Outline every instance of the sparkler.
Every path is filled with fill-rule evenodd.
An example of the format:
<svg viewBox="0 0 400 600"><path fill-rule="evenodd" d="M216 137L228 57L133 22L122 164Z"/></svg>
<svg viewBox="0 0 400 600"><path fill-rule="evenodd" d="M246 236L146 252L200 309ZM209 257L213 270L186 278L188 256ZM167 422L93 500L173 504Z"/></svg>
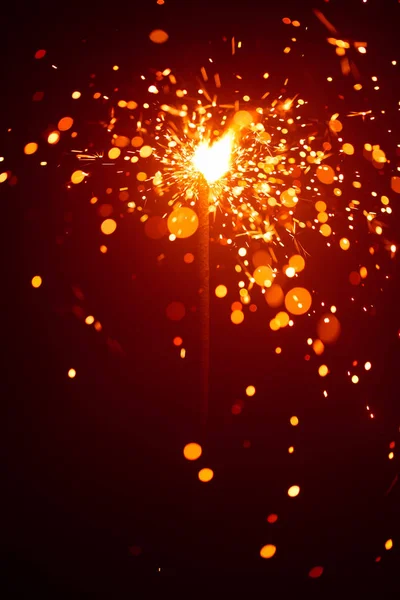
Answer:
<svg viewBox="0 0 400 600"><path fill-rule="evenodd" d="M199 267L201 290L199 307L200 317L201 358L202 380L202 416L203 424L206 423L208 412L209 384L210 320L210 293L209 276L210 272L209 255L209 220L210 216L209 209L212 193L209 186L221 179L230 168L233 140L233 132L229 132L223 137L211 146L204 142L200 143L196 149L192 159L194 168L200 172L203 176L199 184L198 203L199 230L198 228Z"/></svg>
<svg viewBox="0 0 400 600"><path fill-rule="evenodd" d="M243 273L247 281L240 282L240 301L233 304L231 319L234 324L240 324L245 317L244 307L250 305L258 286L272 309L285 304L270 321L270 330L275 331L294 324L294 317L311 313L313 297L306 288L295 286L285 292L284 288L304 270L309 253L306 244L300 240L302 234L318 233L328 247L337 244L333 226L341 213L346 215L350 234L354 229L354 221L361 204L359 200L352 200L347 204L341 199L346 182L343 163L356 152L353 146L342 139L343 124L337 112L324 122L312 118L304 119L301 112L308 103L297 94L289 97L285 94L271 99L267 93L268 103L242 111L238 104L220 104L202 87L202 93L211 104L203 104L203 98L173 106L163 103L155 138L161 149L154 152L162 167L153 180L154 187L162 194L168 193L173 210L168 220L171 239L191 236L197 229L193 224L197 211L201 290L200 300L202 389L202 415L204 423L208 413L209 328L209 211L213 212L218 242L231 245L236 249L239 260L237 272ZM332 314L337 308L333 306L331 313L321 315L312 349L317 356L323 353L326 346L336 341L340 333L340 321ZM379 236L385 231L377 212L364 198L364 206L370 205L362 211L369 231ZM365 144L364 156L377 170L387 163L385 152L377 145ZM368 274L363 266L358 273L353 271L349 277L351 285L358 285ZM337 245L345 252L350 246L350 242L344 235ZM329 368L322 364L317 373L324 378L329 372ZM336 198L335 205L328 199L330 185ZM352 185L356 191L362 185L355 179ZM396 248L395 244L385 241L385 248ZM192 222L185 232L185 218ZM186 92L180 92L178 96L186 97ZM382 204L387 202L386 196L382 196ZM390 205L383 211L391 213Z"/></svg>
<svg viewBox="0 0 400 600"><path fill-rule="evenodd" d="M209 208L209 189L207 183L200 184L198 207L199 226L198 233L198 242L199 264L200 284L201 288L200 293L199 311L200 319L200 333L201 355L200 365L202 376L202 399L201 414L203 426L206 424L208 414L209 388L210 350L210 287L209 276L210 272L209 253L209 221L210 217Z"/></svg>
<svg viewBox="0 0 400 600"><path fill-rule="evenodd" d="M330 374L329 360L319 359L341 335L340 313L349 307L335 305L320 294L316 284L306 289L303 274L311 254L308 243L313 235L316 247L328 249L334 261L338 253L345 252L353 256L355 246L359 253L346 283L364 290L371 272L382 278L389 271L388 262L396 256L397 246L390 233L389 222L393 194L400 194L400 178L393 159L374 140L366 139L356 147L351 133L352 117L361 116L360 125L383 118L372 102L367 110L324 114L325 118L316 118L307 98L296 90L288 91L286 79L282 78L279 95L265 89L268 73L262 77L263 90L259 95L247 88L241 96L224 98L224 73L208 75L204 66L199 70L208 89L194 77L185 90L171 70L157 71L151 85L142 74L148 93L147 102L122 99L114 85L104 94L96 91L92 100L103 102L107 115L97 123L101 132L108 135L104 148L95 153L91 137L81 132L77 148L69 148L84 169L67 173L66 186L72 195L75 186L92 182L101 187L94 175L105 165L115 179L102 198L92 193L88 200L101 219L100 231L106 237L117 231L118 218L137 212L154 239L168 232L171 242L197 234L200 283L199 311L202 384L202 421L206 423L208 410L210 354L210 225L219 244L230 248L235 260L234 275L238 280L229 318L236 327L262 304L268 318L271 338L281 329L293 327L298 317L305 319L310 332L303 341L309 348L303 359L312 363L312 357L323 364L314 365L315 373L323 379ZM335 39L328 40L341 60L342 74L358 76L358 69L343 56L353 45L360 54L366 53L366 43ZM48 145L68 144L67 132L73 125L73 117L64 117L47 137ZM355 359L348 371L349 383L356 384L372 367L368 361L363 371ZM34 160L40 144L29 140L23 149L27 160ZM84 315L77 311L77 316L100 333L102 326L92 314ZM4 167L0 182L14 184L11 169ZM168 36L157 30L149 38L161 44ZM333 35L338 32L319 12L318 17ZM221 284L216 290L217 298L226 298L228 289ZM37 275L31 280L34 288L42 286L42 278ZM289 488L288 496L295 497L300 489L297 485ZM371 306L364 300L359 310L369 313ZM255 386L247 386L246 395L255 395ZM270 547L261 555L267 559L274 554ZM78 101L82 92L72 92L72 99ZM363 177L364 166L370 170L371 176ZM100 252L107 252L107 243L101 243ZM368 418L376 417L367 404ZM75 369L70 369L68 377L76 377ZM321 393L327 399L329 384ZM290 423L296 426L298 418L293 416ZM236 43L232 40L232 53L236 53ZM283 349L279 345L274 352L279 355ZM185 358L185 349L181 347L180 356ZM37 162L49 169L47 161ZM197 448L193 460L201 455ZM155 233L149 225L156 222ZM154 215L158 207L162 216ZM79 134L73 131L71 141Z"/></svg>
<svg viewBox="0 0 400 600"><path fill-rule="evenodd" d="M93 152L89 138L80 150L70 149L87 169L73 171L68 188L89 181L93 164L112 166L118 179L131 174L130 180L121 180L118 197L123 213L142 212L141 221L150 223L152 208L162 206L161 221L167 225L170 240L191 237L198 229L200 286L201 360L203 376L202 413L204 422L208 411L209 335L209 241L210 213L213 217L214 238L221 244L232 248L238 261L234 271L240 275L238 300L232 304L231 322L238 326L245 319L247 308L254 312L259 291L275 314L268 323L272 332L293 325L296 316L315 313L314 296L306 288L291 284L291 280L301 278L309 256L307 240L310 235L319 236L320 242L328 247L347 251L356 240L361 227L382 241L391 258L395 257L396 245L390 237L386 221L392 211L389 197L372 189L369 199L362 189L358 167L346 168L346 163L357 151L346 139L346 117L336 113L323 120L303 115L308 103L298 92L289 95L285 87L277 97L263 90L260 101L251 103L249 94L242 95L245 107L238 102L220 101L202 85L196 92L178 87L177 78L169 68L156 73L155 81L147 87L153 109L148 101L141 106L133 100L102 98L110 107L108 129L110 146L107 151ZM361 158L377 170L389 169L385 152L379 145L365 142ZM311 348L318 357L338 335L327 327L321 326ZM111 235L117 230L117 221L110 216L114 208L108 203L98 209L103 219L101 230L104 235ZM73 125L72 117L63 117L58 124L58 130L49 134L47 143L55 145ZM350 283L357 286L368 274L366 267L361 265L359 272L350 273ZM25 154L34 155L39 147L35 141L25 145ZM399 193L399 178L393 174L391 181L392 192ZM373 119L372 110L363 113L351 112L347 117L362 114L364 120ZM319 318L330 323L339 318L325 315ZM129 136L133 121L137 127L134 137ZM221 86L220 77L214 77L217 89ZM208 76L203 66L201 72L206 83ZM134 177L137 182L137 190L131 188ZM101 93L95 92L93 99L101 98ZM98 197L93 197L90 202L97 205ZM101 252L107 252L107 246L102 243ZM351 188L360 199L348 193ZM10 177L5 171L2 181Z"/></svg>

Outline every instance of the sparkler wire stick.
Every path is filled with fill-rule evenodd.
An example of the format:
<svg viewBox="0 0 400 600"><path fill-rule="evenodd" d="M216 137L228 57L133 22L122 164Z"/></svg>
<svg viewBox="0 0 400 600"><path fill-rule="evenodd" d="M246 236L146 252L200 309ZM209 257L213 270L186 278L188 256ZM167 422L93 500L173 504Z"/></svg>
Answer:
<svg viewBox="0 0 400 600"><path fill-rule="evenodd" d="M209 379L210 357L210 285L209 278L210 274L209 255L209 237L210 233L209 218L209 188L205 180L199 185L198 208L198 216L199 220L198 235L199 266L200 286L201 287L199 305L200 336L201 402L201 416L202 426L207 423L209 404Z"/></svg>

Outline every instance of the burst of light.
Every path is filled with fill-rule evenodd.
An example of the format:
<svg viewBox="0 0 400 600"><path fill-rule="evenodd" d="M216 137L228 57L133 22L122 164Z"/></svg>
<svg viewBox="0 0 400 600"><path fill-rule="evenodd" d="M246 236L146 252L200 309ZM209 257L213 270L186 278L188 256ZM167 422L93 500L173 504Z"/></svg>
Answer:
<svg viewBox="0 0 400 600"><path fill-rule="evenodd" d="M201 142L196 149L193 156L193 167L202 174L208 183L212 184L225 175L229 171L231 163L231 159L234 137L232 132L227 132L222 138L211 145L205 141Z"/></svg>

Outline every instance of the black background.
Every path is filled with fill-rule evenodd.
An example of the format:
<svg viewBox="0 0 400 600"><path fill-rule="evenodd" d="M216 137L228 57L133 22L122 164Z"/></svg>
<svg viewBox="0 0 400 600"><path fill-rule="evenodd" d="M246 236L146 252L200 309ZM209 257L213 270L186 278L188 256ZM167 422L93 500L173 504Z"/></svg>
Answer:
<svg viewBox="0 0 400 600"><path fill-rule="evenodd" d="M194 239L176 245L148 240L136 215L122 220L105 256L100 254L99 222L79 195L66 201L62 167L50 175L27 162L20 149L70 109L70 91L88 90L89 74L96 74L95 87L113 89L114 83L135 97L140 74L170 66L188 80L212 54L222 73L242 72L251 90L265 70L271 72L271 85L279 89L286 74L290 75L292 88L313 99L322 118L344 106L346 111L387 108L393 131L397 126L398 72L389 63L398 56L394 22L399 19L397 2L295 3L180 3L167 0L162 7L154 3L8 6L3 23L1 150L18 178L17 186L2 186L5 276L3 434L5 463L2 538L4 546L5 588L8 593L42 590L121 594L146 577L172 576L231 580L238 575L255 575L264 587L288 577L298 585L328 585L376 578L396 586L394 575L397 564L399 485L385 495L398 470L398 462L387 460L389 441L398 440L399 414L397 393L398 337L398 281L394 265L384 294L371 283L365 297L377 307L377 317L366 317L348 301L347 275L358 258L314 254L310 262L310 285L342 307L343 340L330 351L330 363L337 370L326 401L322 396L323 386L315 375L319 360L303 366L305 326L282 334L283 355L277 358L263 306L238 329L229 324L229 304L212 299L211 395L208 428L199 428L195 313L198 284L194 270L183 264L183 254L196 248ZM345 38L368 41L368 58L360 60L362 77L378 74L384 82L378 99L370 87L359 95L352 92L353 80L343 78L332 47L326 43L326 30L311 12L320 7ZM212 248L212 286L222 282L234 288L233 258L217 245ZM200 441L204 450L200 465L213 467L215 479L206 486L197 480L198 465L183 460L182 448L188 441ZM373 371L356 386L349 385L346 372L353 359L373 362ZM172 300L184 301L189 313L178 326L165 319L165 307ZM231 406L251 383L258 391L240 416L231 416ZM73 315L78 305L101 321L104 330L98 334ZM163 27L171 36L166 45L156 46L147 41L150 30ZM281 51L293 35L302 49L286 63ZM261 561L258 549L266 543L275 543L279 551L272 561ZM170 342L175 335L183 335L189 356L183 361ZM310 24L308 34L281 24L284 16ZM232 58L227 47L232 36L243 41L243 52ZM320 581L308 581L308 571L319 564L326 569ZM289 499L285 490L296 482L303 490L296 500ZM353 118L351 131L360 145L366 141L357 124ZM44 89L46 100L33 108L32 93ZM45 283L34 291L29 281L39 271ZM383 145L394 153L393 137L381 132ZM32 57L38 48L47 49L47 64ZM88 104L81 112L97 121L97 109ZM295 432L287 423L293 413L301 419ZM280 515L275 526L265 522L270 512ZM388 554L382 545L391 536L395 548ZM79 373L72 381L65 374L72 365ZM335 76L334 93L326 82L326 75ZM394 240L399 232L394 198ZM364 405L370 404L377 419L370 420ZM291 443L297 448L294 456L286 452ZM163 252L166 256L160 267L156 258ZM115 340L124 352L115 352ZM142 549L135 557L132 546ZM359 245L368 248L368 237Z"/></svg>

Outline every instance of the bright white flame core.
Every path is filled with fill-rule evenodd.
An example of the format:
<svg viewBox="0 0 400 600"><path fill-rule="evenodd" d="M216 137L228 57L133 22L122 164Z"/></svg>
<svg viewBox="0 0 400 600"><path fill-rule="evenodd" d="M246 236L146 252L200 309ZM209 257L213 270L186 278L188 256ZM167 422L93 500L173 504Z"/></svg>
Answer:
<svg viewBox="0 0 400 600"><path fill-rule="evenodd" d="M213 183L222 177L230 169L231 163L231 157L234 138L232 132L228 132L211 146L205 141L199 144L193 156L193 164L196 169L202 173L208 183Z"/></svg>

